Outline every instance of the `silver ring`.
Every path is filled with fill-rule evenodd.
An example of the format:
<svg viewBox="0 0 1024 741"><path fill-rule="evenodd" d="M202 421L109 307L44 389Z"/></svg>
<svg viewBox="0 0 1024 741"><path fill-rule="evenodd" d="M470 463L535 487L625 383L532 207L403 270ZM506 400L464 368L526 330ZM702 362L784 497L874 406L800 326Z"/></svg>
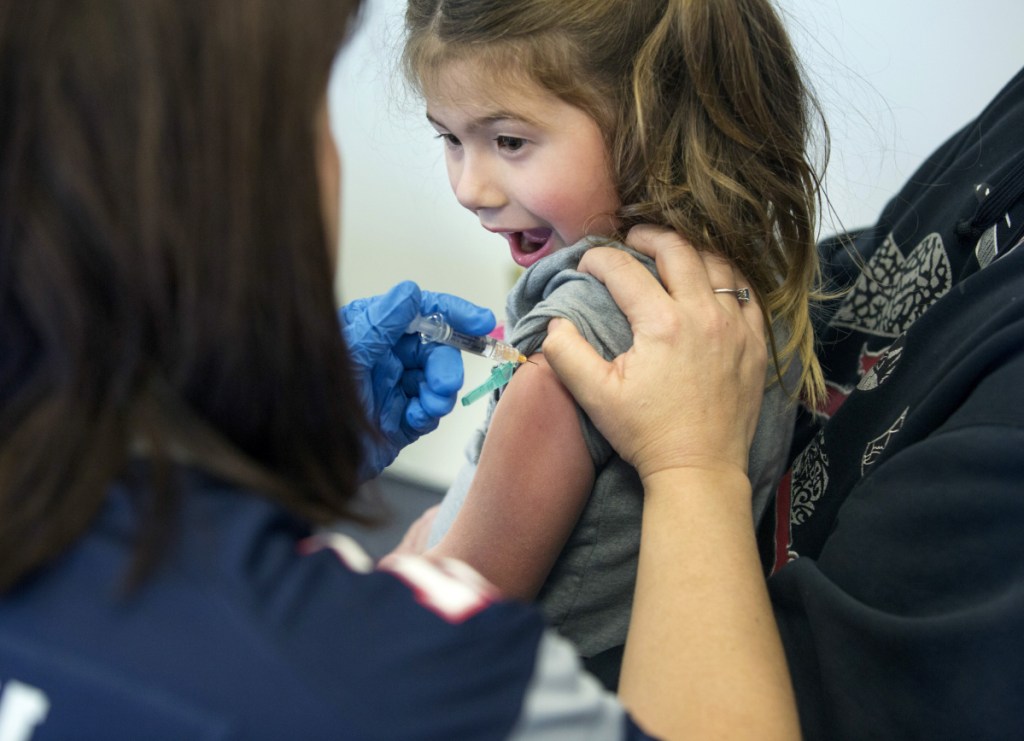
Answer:
<svg viewBox="0 0 1024 741"><path fill-rule="evenodd" d="M712 290L714 294L733 294L740 303L746 303L750 301L750 289L748 288L731 289L725 288L717 288Z"/></svg>

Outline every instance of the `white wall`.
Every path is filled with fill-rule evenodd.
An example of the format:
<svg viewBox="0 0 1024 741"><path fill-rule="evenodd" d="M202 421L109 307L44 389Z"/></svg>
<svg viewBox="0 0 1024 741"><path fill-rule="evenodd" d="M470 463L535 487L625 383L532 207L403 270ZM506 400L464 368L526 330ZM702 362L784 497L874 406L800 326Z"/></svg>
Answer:
<svg viewBox="0 0 1024 741"><path fill-rule="evenodd" d="M853 227L871 223L888 198L929 152L975 115L1024 62L1024 1L1013 0L777 0L788 19L798 49L825 109L832 136L832 156L825 186L841 224ZM339 291L343 300L383 291L406 277L427 288L455 293L502 313L505 293L516 275L503 240L482 230L471 214L458 206L448 189L440 144L433 137L418 101L407 94L395 70L404 0L370 0L363 26L341 60L331 85L332 116L344 166L342 250ZM404 451L392 469L396 473L432 485L447 486L458 467L464 442L483 414L483 401L446 417L438 431ZM491 364L471 356L467 360L467 390L485 378ZM822 228L828 233L840 227L826 216Z"/></svg>
<svg viewBox="0 0 1024 741"><path fill-rule="evenodd" d="M1024 63L1024 2L1017 0L780 0L804 64L826 109L826 114L832 137L832 155L825 187L843 224L852 228L871 223L886 201L931 151L976 115Z"/></svg>

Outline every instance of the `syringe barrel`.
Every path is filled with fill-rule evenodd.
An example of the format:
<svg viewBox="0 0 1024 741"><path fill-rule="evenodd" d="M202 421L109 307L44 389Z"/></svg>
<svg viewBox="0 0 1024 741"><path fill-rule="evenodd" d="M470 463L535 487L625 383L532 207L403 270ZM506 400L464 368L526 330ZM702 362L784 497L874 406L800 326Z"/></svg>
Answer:
<svg viewBox="0 0 1024 741"><path fill-rule="evenodd" d="M446 343L466 351L497 362L509 362L518 364L525 359L515 347L488 336L472 336L453 331L451 336Z"/></svg>
<svg viewBox="0 0 1024 741"><path fill-rule="evenodd" d="M450 330L449 326L449 336L443 342L464 351L479 355L488 358L492 357L493 351L493 340L484 336L473 336Z"/></svg>
<svg viewBox="0 0 1024 741"><path fill-rule="evenodd" d="M419 333L422 342L439 342L492 360L516 363L517 364L526 359L512 346L487 336L474 336L454 331L439 312L425 316L418 317L408 325L406 332Z"/></svg>

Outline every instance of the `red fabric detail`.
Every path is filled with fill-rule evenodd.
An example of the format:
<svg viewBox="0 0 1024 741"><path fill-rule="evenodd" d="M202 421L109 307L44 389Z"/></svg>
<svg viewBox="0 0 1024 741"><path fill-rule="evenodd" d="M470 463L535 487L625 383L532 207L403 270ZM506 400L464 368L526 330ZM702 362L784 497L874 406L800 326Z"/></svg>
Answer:
<svg viewBox="0 0 1024 741"><path fill-rule="evenodd" d="M774 562L770 574L776 574L789 561L791 489L792 468L783 475L778 486L775 504L774 553Z"/></svg>

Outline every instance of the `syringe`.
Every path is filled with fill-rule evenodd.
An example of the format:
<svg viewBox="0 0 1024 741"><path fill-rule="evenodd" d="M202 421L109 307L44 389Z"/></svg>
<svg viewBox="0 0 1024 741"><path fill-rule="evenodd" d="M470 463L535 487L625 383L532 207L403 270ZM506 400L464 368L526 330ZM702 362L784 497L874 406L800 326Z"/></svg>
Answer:
<svg viewBox="0 0 1024 741"><path fill-rule="evenodd" d="M419 333L423 343L436 342L451 346L467 352L500 362L524 363L527 359L515 347L487 336L475 336L454 331L439 312L424 316L419 316L410 323L406 329L406 333Z"/></svg>

